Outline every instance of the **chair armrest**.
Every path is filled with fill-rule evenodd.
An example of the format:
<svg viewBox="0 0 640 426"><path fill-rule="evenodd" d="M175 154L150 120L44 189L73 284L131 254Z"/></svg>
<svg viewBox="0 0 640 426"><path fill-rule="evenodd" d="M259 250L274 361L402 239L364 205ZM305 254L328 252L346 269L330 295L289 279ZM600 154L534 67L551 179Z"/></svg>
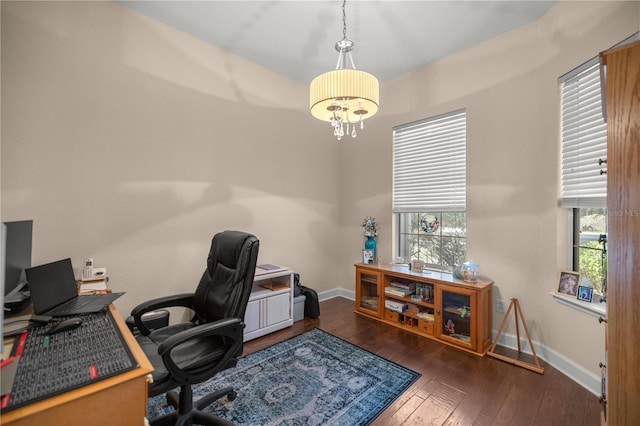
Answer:
<svg viewBox="0 0 640 426"><path fill-rule="evenodd" d="M136 326L142 335L149 335L150 331L144 324L141 318L143 314L162 308L173 307L184 307L193 309L193 303L194 293L186 293L185 294L181 294L162 297L146 301L138 305L131 311L131 315L133 318Z"/></svg>
<svg viewBox="0 0 640 426"><path fill-rule="evenodd" d="M235 355L242 350L244 323L240 318L226 318L210 323L203 324L176 334L168 338L158 346L158 352L171 376L179 383L197 383L210 377L218 371L223 370ZM179 368L174 361L171 355L173 349L186 342L194 339L198 339L211 336L223 336L232 340L232 344L221 359L217 361L215 366L205 365L193 368L188 372Z"/></svg>

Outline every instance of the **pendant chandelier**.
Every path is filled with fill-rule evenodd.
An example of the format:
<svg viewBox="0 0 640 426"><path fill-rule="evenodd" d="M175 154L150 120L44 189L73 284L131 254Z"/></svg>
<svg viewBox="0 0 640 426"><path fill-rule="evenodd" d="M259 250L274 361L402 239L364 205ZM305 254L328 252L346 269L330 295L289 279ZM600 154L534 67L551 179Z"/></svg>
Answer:
<svg viewBox="0 0 640 426"><path fill-rule="evenodd" d="M362 129L364 120L371 117L377 112L379 103L379 84L377 79L369 73L356 69L351 53L354 43L346 37L346 15L345 10L346 0L344 0L342 8L343 20L343 38L335 44L335 48L339 53L338 62L335 70L327 72L315 78L310 85L310 110L312 115L320 120L330 122L334 131L334 135L339 140L346 134L355 138L357 134L356 129L358 125Z"/></svg>

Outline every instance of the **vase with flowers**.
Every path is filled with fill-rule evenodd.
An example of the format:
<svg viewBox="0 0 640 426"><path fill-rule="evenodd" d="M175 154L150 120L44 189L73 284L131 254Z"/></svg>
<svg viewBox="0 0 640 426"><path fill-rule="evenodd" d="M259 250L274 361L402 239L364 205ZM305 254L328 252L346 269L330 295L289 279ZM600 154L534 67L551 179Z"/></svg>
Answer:
<svg viewBox="0 0 640 426"><path fill-rule="evenodd" d="M361 225L364 231L364 235L366 238L365 245L365 249L374 250L374 259L377 259L377 252L376 248L377 244L375 238L378 234L378 225L375 218L370 216L366 216L363 221Z"/></svg>

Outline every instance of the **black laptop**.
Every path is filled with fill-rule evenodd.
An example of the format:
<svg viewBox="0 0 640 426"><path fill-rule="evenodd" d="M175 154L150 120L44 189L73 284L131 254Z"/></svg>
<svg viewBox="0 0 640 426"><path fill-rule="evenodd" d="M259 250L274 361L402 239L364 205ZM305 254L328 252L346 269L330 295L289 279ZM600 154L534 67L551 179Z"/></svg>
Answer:
<svg viewBox="0 0 640 426"><path fill-rule="evenodd" d="M26 269L26 275L30 290L33 307L33 311L36 315L59 316L69 316L95 313L104 309L115 300L125 293L113 293L86 295L78 296L78 289L72 267L71 259L67 258L62 260Z"/></svg>

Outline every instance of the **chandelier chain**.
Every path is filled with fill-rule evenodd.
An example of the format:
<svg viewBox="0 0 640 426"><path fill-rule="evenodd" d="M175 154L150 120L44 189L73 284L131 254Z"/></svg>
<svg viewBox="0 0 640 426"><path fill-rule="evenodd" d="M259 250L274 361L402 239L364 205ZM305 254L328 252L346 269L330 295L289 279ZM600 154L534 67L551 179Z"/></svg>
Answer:
<svg viewBox="0 0 640 426"><path fill-rule="evenodd" d="M343 0L342 10L343 18L343 39L347 39L346 34L346 10L345 12L346 6L346 0Z"/></svg>

